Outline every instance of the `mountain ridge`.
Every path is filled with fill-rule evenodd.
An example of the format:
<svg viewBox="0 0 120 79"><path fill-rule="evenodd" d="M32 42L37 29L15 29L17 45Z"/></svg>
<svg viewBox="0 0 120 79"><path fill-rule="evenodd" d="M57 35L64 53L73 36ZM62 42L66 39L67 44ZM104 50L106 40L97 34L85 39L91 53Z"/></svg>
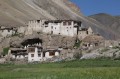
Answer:
<svg viewBox="0 0 120 79"><path fill-rule="evenodd" d="M65 20L69 19L73 20L77 20L82 21L83 25L86 27L92 27L95 32L97 33L97 32L103 36L108 39L114 38L114 36L115 34L118 39L119 35L120 34L116 34L115 30L107 29L106 30L105 25L96 20L96 19L84 16L77 6L69 0L0 0L0 23L1 25L10 26L8 27L13 26L17 26L15 27L21 26L25 26L28 21L31 20L45 19L49 20L53 20L57 19L62 20L60 19ZM110 35L112 36L109 36Z"/></svg>

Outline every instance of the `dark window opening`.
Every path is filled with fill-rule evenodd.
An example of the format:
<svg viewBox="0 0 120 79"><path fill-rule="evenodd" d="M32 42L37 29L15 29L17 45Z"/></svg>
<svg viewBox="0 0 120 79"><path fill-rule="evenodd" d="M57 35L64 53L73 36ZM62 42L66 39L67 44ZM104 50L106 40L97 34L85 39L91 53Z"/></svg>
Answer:
<svg viewBox="0 0 120 79"><path fill-rule="evenodd" d="M38 54L38 57L41 57L41 54Z"/></svg>
<svg viewBox="0 0 120 79"><path fill-rule="evenodd" d="M88 34L88 31L85 32Z"/></svg>
<svg viewBox="0 0 120 79"><path fill-rule="evenodd" d="M10 30L7 31L10 32Z"/></svg>
<svg viewBox="0 0 120 79"><path fill-rule="evenodd" d="M63 25L67 25L67 22L63 22Z"/></svg>
<svg viewBox="0 0 120 79"><path fill-rule="evenodd" d="M43 54L43 57L45 57L45 51Z"/></svg>
<svg viewBox="0 0 120 79"><path fill-rule="evenodd" d="M28 52L35 52L35 48L28 48Z"/></svg>
<svg viewBox="0 0 120 79"><path fill-rule="evenodd" d="M73 23L69 22L68 21L68 25L71 25Z"/></svg>
<svg viewBox="0 0 120 79"><path fill-rule="evenodd" d="M55 53L54 52L50 52L49 55L50 56L55 56Z"/></svg>
<svg viewBox="0 0 120 79"><path fill-rule="evenodd" d="M34 57L34 54L31 54L31 57Z"/></svg>
<svg viewBox="0 0 120 79"><path fill-rule="evenodd" d="M51 31L51 34L53 34L53 31Z"/></svg>
<svg viewBox="0 0 120 79"><path fill-rule="evenodd" d="M50 27L53 29L53 26Z"/></svg>
<svg viewBox="0 0 120 79"><path fill-rule="evenodd" d="M47 26L46 26L44 27L49 27Z"/></svg>

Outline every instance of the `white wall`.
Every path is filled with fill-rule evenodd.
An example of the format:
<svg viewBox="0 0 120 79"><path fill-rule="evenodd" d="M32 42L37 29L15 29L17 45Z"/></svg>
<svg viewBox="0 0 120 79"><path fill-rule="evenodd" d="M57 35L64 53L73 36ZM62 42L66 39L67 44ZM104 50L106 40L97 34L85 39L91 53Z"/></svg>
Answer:
<svg viewBox="0 0 120 79"><path fill-rule="evenodd" d="M28 62L41 61L42 59L42 53L40 57L38 57L38 48L35 48L35 52L28 52ZM32 54L34 54L34 57L31 57Z"/></svg>
<svg viewBox="0 0 120 79"><path fill-rule="evenodd" d="M3 37L11 36L11 35L15 34L15 31L11 30L7 31L9 30L1 30L0 33Z"/></svg>
<svg viewBox="0 0 120 79"><path fill-rule="evenodd" d="M49 56L50 52L46 52L45 54L45 58L50 59L48 58L53 58L54 56L50 56L50 54ZM56 56L59 56L59 52L56 51L55 53L55 57Z"/></svg>
<svg viewBox="0 0 120 79"><path fill-rule="evenodd" d="M44 26L43 23L46 21L44 20L45 21L41 20L39 23L36 21L31 21L28 23L27 32L26 30L26 35L31 34L33 34L34 30L36 32L43 32L49 34L51 34L53 31L53 34L67 36L71 36L72 37L77 35L77 28L74 27L74 21L70 21L71 23L71 25L68 25L68 21L64 21L67 22L67 25L63 25L63 22L59 23L55 23L49 22L47 26L48 26L47 28L45 24Z"/></svg>

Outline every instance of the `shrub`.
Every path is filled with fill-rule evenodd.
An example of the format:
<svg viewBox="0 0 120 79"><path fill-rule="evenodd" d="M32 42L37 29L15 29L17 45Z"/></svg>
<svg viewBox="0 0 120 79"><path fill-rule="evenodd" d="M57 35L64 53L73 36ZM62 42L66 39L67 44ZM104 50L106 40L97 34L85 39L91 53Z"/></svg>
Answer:
<svg viewBox="0 0 120 79"><path fill-rule="evenodd" d="M105 48L100 51L102 52L106 52L110 49L107 48Z"/></svg>
<svg viewBox="0 0 120 79"><path fill-rule="evenodd" d="M82 52L78 52L74 54L74 58L76 59L80 59L82 56Z"/></svg>
<svg viewBox="0 0 120 79"><path fill-rule="evenodd" d="M9 50L9 47L5 47L7 48L3 48L3 52L2 55L7 55Z"/></svg>
<svg viewBox="0 0 120 79"><path fill-rule="evenodd" d="M83 41L77 40L76 41L74 45L74 47L79 48L82 42Z"/></svg>

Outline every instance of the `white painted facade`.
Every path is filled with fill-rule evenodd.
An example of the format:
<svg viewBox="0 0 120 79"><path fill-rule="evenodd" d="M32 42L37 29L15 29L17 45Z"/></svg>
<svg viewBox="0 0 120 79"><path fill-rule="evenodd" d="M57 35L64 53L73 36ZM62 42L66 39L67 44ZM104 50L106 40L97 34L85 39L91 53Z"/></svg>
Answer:
<svg viewBox="0 0 120 79"><path fill-rule="evenodd" d="M28 47L27 51L28 49L28 62L32 62L39 61L37 62L41 61L39 62L43 61L47 61L45 60L50 59L56 56L57 58L60 54L60 52L56 50L57 51L51 50L50 50L43 52L41 48L35 47ZM34 51L29 51L32 49ZM51 52L52 51L54 52Z"/></svg>
<svg viewBox="0 0 120 79"><path fill-rule="evenodd" d="M50 55L51 52L47 51L49 52L45 52L45 57L43 58L50 59L48 58L53 58L54 56L58 57L60 54L61 53L57 51L53 52L54 54L55 55Z"/></svg>
<svg viewBox="0 0 120 79"><path fill-rule="evenodd" d="M41 61L43 57L42 56L42 49L38 48L39 47L28 47L28 62L30 62ZM31 49L33 49L33 51L29 51L29 49L33 48Z"/></svg>
<svg viewBox="0 0 120 79"><path fill-rule="evenodd" d="M8 29L2 29L1 31L0 29L0 34L4 37L6 37L11 36L15 34L15 31L11 29L10 30Z"/></svg>
<svg viewBox="0 0 120 79"><path fill-rule="evenodd" d="M72 37L77 35L77 33L78 29L82 26L81 25L80 26L81 22L77 21L69 20L62 20L64 21L58 20L47 21L43 20L38 20L40 21L29 21L26 32L25 34L28 35L29 34L33 34L33 32L41 32L49 34L53 34L67 36L71 36ZM77 25L78 22L80 23L78 24Z"/></svg>
<svg viewBox="0 0 120 79"><path fill-rule="evenodd" d="M81 41L82 40L86 37L90 35L94 34L92 28L90 27L88 28L81 28L79 32L78 33L78 37Z"/></svg>

